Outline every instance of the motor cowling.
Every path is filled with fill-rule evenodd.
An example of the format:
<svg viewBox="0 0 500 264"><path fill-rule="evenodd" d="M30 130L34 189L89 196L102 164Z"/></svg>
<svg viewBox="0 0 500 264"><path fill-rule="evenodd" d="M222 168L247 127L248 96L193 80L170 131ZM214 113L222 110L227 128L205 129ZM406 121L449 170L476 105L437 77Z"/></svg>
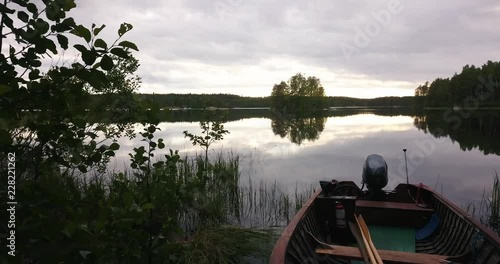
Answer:
<svg viewBox="0 0 500 264"><path fill-rule="evenodd" d="M381 190L387 185L388 181L388 167L386 162L384 158L377 154L372 154L367 157L363 166L363 172L362 179L363 177L363 182L367 187L369 192L376 192Z"/></svg>

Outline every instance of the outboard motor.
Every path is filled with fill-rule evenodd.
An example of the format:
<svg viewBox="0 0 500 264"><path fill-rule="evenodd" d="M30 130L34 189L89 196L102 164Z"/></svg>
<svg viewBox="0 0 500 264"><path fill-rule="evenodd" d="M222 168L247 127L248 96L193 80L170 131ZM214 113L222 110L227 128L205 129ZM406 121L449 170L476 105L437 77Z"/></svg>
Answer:
<svg viewBox="0 0 500 264"><path fill-rule="evenodd" d="M372 154L367 157L363 166L363 174L362 176L363 180L363 184L366 184L369 193L373 194L380 193L382 189L387 185L388 181L388 167L386 162L384 158L377 154Z"/></svg>

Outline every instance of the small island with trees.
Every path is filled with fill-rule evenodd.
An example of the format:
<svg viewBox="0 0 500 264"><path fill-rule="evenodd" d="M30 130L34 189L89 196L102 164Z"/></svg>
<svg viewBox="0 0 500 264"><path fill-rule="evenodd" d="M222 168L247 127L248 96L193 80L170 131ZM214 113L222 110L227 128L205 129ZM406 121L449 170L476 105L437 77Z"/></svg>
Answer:
<svg viewBox="0 0 500 264"><path fill-rule="evenodd" d="M326 106L325 91L318 77L311 76L306 78L302 73L298 73L293 76L286 82L282 81L281 83L274 85L271 95L271 108L283 111L289 111L293 112L297 111L315 109L322 109Z"/></svg>

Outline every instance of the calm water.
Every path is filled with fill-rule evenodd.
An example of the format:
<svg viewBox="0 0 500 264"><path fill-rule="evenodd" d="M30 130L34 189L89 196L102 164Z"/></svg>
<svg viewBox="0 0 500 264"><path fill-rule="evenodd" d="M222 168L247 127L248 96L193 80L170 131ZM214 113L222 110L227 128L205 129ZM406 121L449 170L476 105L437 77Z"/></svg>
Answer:
<svg viewBox="0 0 500 264"><path fill-rule="evenodd" d="M449 113L445 119L444 112L432 111L417 114L406 110L368 110L342 110L332 111L322 117L311 117L299 118L274 114L267 110L238 110L243 112L229 114L229 121L224 125L230 132L223 141L213 145L211 152L230 151L242 155L242 176L251 178L254 183L260 180L272 182L276 181L282 190L293 190L297 184L301 186L316 185L319 180L328 180L334 178L340 180L352 180L360 185L363 162L367 155L375 153L382 155L386 160L390 170L388 189L395 187L399 183L406 182L404 167L403 149L408 148L409 179L411 183L423 183L435 188L460 206L480 200L484 190L490 190L495 170L500 171L500 118L497 113L489 112L475 113L471 116ZM180 150L181 155L201 152L201 148L192 145L182 134L185 129L193 133L200 132L197 120L199 114L190 112L170 113L159 126L161 130L157 135L163 138L167 148ZM128 153L132 152L133 147L143 144L139 139L129 140L120 140L121 147L114 165L116 169L121 169L128 161Z"/></svg>

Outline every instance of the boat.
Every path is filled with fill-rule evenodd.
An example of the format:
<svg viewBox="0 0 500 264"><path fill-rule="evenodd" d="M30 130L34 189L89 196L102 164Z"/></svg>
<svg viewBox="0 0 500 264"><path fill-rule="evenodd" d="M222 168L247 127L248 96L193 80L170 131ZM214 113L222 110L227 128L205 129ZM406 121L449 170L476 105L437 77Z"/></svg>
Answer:
<svg viewBox="0 0 500 264"><path fill-rule="evenodd" d="M382 189L387 185L387 164L381 156L374 154L367 157L363 167L363 179L361 189L352 181L320 181L321 188L313 194L289 223L274 246L270 261L271 264L309 264L378 263L441 263L500 264L500 239L496 234L450 201L426 185L408 183L401 183L393 190L387 191Z"/></svg>

